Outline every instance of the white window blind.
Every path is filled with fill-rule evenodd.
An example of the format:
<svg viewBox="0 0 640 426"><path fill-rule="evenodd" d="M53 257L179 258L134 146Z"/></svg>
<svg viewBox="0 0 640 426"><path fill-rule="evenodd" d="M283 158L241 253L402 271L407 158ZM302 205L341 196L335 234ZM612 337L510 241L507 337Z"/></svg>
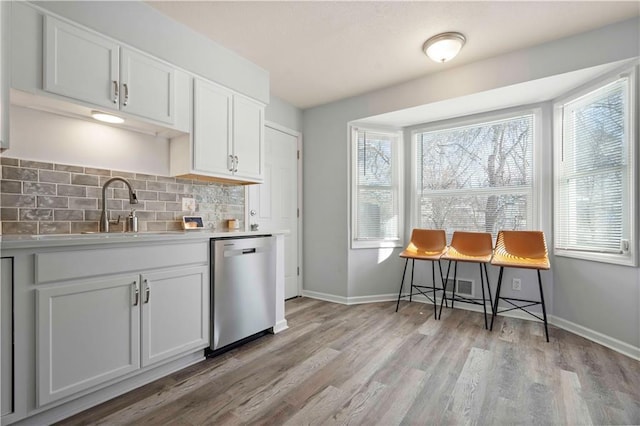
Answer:
<svg viewBox="0 0 640 426"><path fill-rule="evenodd" d="M533 183L533 148L535 115L531 113L477 123L471 125L451 127L432 131L415 132L416 152L418 227L445 229L450 236L455 230L490 232L495 236L500 229L516 230L529 229L532 225Z"/></svg>
<svg viewBox="0 0 640 426"><path fill-rule="evenodd" d="M629 149L629 79L625 77L600 87L585 95L562 105L562 129L560 145L556 152L555 223L554 241L556 249L568 251L619 254L629 250L629 216L627 207L631 201L629 194L631 185L628 153Z"/></svg>
<svg viewBox="0 0 640 426"><path fill-rule="evenodd" d="M396 133L390 133L360 129L353 129L353 187L352 200L353 218L352 235L355 247L378 247L380 242L386 242L393 246L400 245L401 226L400 155L400 135Z"/></svg>

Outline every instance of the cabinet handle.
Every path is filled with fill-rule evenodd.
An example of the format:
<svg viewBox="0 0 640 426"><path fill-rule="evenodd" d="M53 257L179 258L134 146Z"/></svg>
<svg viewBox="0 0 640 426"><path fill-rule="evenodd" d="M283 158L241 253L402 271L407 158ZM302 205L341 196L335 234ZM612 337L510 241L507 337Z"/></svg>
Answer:
<svg viewBox="0 0 640 426"><path fill-rule="evenodd" d="M114 90L114 95L113 102L114 104L118 104L119 93L119 89L118 82L114 80L113 82Z"/></svg>
<svg viewBox="0 0 640 426"><path fill-rule="evenodd" d="M150 295L150 288L148 284L148 280L146 279L144 280L145 284L145 304L149 303Z"/></svg>
<svg viewBox="0 0 640 426"><path fill-rule="evenodd" d="M227 160L228 165L227 166L229 171L232 172L234 171L234 164L233 166L234 160L234 156L230 155L228 157L228 162Z"/></svg>
<svg viewBox="0 0 640 426"><path fill-rule="evenodd" d="M138 287L137 282L133 282L133 284L135 287L134 297L134 301L133 306L138 306L139 302L139 291Z"/></svg>
<svg viewBox="0 0 640 426"><path fill-rule="evenodd" d="M123 106L127 106L129 97L128 85L125 83L123 84L124 92L124 99Z"/></svg>
<svg viewBox="0 0 640 426"><path fill-rule="evenodd" d="M238 172L238 162L239 164L238 156L234 156L234 161L235 159L234 164L235 164L233 172Z"/></svg>

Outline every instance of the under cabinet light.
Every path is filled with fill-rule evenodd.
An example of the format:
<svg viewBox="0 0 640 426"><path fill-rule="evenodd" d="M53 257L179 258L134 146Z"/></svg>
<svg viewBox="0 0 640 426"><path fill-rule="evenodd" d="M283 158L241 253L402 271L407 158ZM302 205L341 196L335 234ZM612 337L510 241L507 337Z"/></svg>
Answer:
<svg viewBox="0 0 640 426"><path fill-rule="evenodd" d="M115 124L119 124L124 123L124 119L120 117L98 111L92 111L91 114L92 118L93 118L99 121Z"/></svg>

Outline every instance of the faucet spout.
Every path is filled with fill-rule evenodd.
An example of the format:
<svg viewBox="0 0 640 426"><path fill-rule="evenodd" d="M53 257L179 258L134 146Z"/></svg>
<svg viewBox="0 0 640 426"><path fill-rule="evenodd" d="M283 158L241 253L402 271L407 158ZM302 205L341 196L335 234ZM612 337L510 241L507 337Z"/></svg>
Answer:
<svg viewBox="0 0 640 426"><path fill-rule="evenodd" d="M127 186L129 194L129 204L137 204L138 202L136 194L131 185L127 180L121 177L113 177L105 182L102 188L102 206L100 222L100 232L109 232L109 223L106 205L106 190L108 186L112 183L116 181L121 181Z"/></svg>

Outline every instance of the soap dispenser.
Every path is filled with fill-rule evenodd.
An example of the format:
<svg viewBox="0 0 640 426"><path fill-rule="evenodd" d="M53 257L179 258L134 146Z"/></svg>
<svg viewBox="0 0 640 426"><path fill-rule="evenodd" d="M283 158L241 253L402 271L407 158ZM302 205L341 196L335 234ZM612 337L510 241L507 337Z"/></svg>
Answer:
<svg viewBox="0 0 640 426"><path fill-rule="evenodd" d="M138 232L138 218L135 213L135 209L132 209L127 219L127 232Z"/></svg>

